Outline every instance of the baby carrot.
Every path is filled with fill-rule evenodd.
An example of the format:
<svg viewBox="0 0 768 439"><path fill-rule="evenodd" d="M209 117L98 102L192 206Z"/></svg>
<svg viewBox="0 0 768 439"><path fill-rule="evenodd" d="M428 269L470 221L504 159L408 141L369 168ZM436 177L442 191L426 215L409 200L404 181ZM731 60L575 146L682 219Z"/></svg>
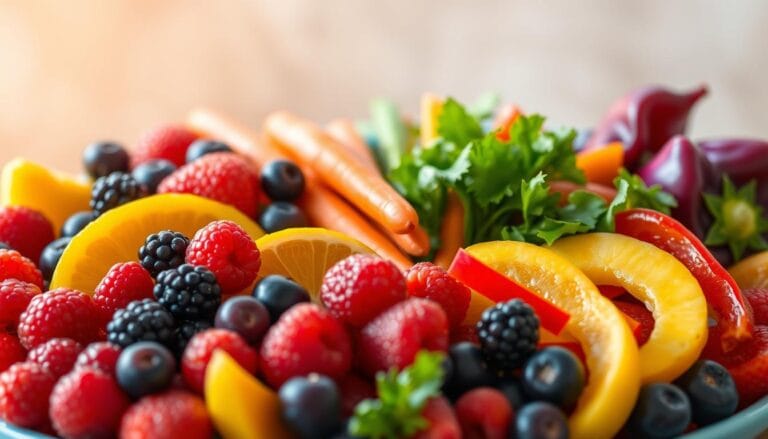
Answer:
<svg viewBox="0 0 768 439"><path fill-rule="evenodd" d="M358 132L351 120L347 119L336 119L329 123L326 128L329 134L338 142L344 146L364 165L374 173L380 174L379 168L370 149Z"/></svg>
<svg viewBox="0 0 768 439"><path fill-rule="evenodd" d="M463 246L464 236L464 210L460 200L455 194L450 193L447 200L446 210L444 214L440 232L441 245L434 258L434 263L446 269L448 269L458 250Z"/></svg>
<svg viewBox="0 0 768 439"><path fill-rule="evenodd" d="M327 184L369 217L392 232L401 234L411 231L418 223L418 217L414 208L402 197L380 176L372 173L356 160L346 149L320 129L316 124L286 112L277 112L268 116L265 123L266 132L291 153L298 161L315 170L318 176Z"/></svg>
<svg viewBox="0 0 768 439"><path fill-rule="evenodd" d="M511 127L517 119L522 114L522 110L517 105L511 104L507 104L500 109L494 121L494 129L498 130L497 137L500 140L505 141L509 141L509 131Z"/></svg>
<svg viewBox="0 0 768 439"><path fill-rule="evenodd" d="M582 170L585 174L587 181L607 185L611 185L623 164L624 150L623 146L621 142L615 142L601 147L579 152L576 156L576 167Z"/></svg>
<svg viewBox="0 0 768 439"><path fill-rule="evenodd" d="M420 226L416 226L413 230L405 234L397 234L382 228L382 232L402 250L406 253L413 256L425 256L429 253L430 247L430 238L426 231Z"/></svg>

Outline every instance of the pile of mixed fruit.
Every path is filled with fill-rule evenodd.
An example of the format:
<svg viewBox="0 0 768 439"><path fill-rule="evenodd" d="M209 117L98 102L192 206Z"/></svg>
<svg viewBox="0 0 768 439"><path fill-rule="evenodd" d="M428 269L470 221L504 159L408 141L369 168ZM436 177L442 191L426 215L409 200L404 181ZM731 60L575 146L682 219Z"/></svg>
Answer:
<svg viewBox="0 0 768 439"><path fill-rule="evenodd" d="M114 142L96 142L83 150L84 177L66 175L19 158L4 165L0 187L0 418L11 425L66 438L547 438L674 437L727 418L768 394L768 219L768 142L738 139L691 141L683 135L689 113L706 88L680 94L650 86L619 99L594 130L578 131L547 126L543 117L486 98L471 106L427 94L416 125L388 101L373 102L369 121L336 120L323 127L286 111L273 113L255 130L208 109L193 110L185 124L164 126L148 133L130 150Z"/></svg>

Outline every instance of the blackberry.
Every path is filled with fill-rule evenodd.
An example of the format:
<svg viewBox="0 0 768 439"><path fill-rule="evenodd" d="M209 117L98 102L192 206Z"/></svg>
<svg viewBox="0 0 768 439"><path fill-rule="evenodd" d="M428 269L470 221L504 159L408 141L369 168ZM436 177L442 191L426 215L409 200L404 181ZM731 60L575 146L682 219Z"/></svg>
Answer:
<svg viewBox="0 0 768 439"><path fill-rule="evenodd" d="M179 324L176 334L175 347L174 352L178 358L181 358L186 347L192 337L196 334L205 330L212 328L214 326L208 321L201 320L199 321L184 321Z"/></svg>
<svg viewBox="0 0 768 439"><path fill-rule="evenodd" d="M173 316L160 304L150 299L145 299L130 302L126 307L115 312L112 319L107 326L108 342L124 347L140 341L154 341L169 347L173 347L176 328Z"/></svg>
<svg viewBox="0 0 768 439"><path fill-rule="evenodd" d="M94 183L92 187L90 205L96 216L98 216L111 209L140 198L144 195L144 188L129 174L121 172L114 172L108 175L98 178Z"/></svg>
<svg viewBox="0 0 768 439"><path fill-rule="evenodd" d="M521 367L524 363L536 350L539 338L539 320L532 308L526 303L518 298L495 305L485 310L476 327L482 353L488 364L499 373L506 374L517 368Z"/></svg>
<svg viewBox="0 0 768 439"><path fill-rule="evenodd" d="M163 271L157 277L157 282L154 288L154 294L157 299L174 317L185 320L206 320L211 321L216 312L221 301L221 290L214 274L204 266L195 266L188 264L183 264L176 268Z"/></svg>
<svg viewBox="0 0 768 439"><path fill-rule="evenodd" d="M167 230L154 234L150 235L145 239L145 243L140 248L138 254L141 265L154 277L163 271L176 268L184 263L185 255L189 240L186 236L178 232Z"/></svg>

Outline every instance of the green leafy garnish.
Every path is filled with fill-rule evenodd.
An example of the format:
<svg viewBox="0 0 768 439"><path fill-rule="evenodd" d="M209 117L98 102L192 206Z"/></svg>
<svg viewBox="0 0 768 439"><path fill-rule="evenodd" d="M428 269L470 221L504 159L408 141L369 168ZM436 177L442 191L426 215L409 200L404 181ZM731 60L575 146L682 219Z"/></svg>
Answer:
<svg viewBox="0 0 768 439"><path fill-rule="evenodd" d="M758 250L764 250L768 248L768 244L762 235L768 231L768 220L763 215L762 208L756 204L756 184L754 180L738 189L726 175L723 182L723 195L704 194L704 199L708 209L715 219L706 236L705 244L713 246L719 246L727 244L735 260L739 261L747 249Z"/></svg>
<svg viewBox="0 0 768 439"><path fill-rule="evenodd" d="M397 107L393 102L382 99L377 99L370 104L371 124L378 140L378 148L373 151L377 154L377 162L386 170L394 169L399 166L401 156L406 152L407 146L408 132Z"/></svg>
<svg viewBox="0 0 768 439"><path fill-rule="evenodd" d="M441 364L444 358L443 354L424 351L420 351L412 364L399 372L393 369L386 373L380 372L376 377L378 399L366 399L357 405L349 424L349 432L356 437L396 439L410 436L428 427L428 422L422 415L422 411L428 400L439 394L444 378L444 372Z"/></svg>

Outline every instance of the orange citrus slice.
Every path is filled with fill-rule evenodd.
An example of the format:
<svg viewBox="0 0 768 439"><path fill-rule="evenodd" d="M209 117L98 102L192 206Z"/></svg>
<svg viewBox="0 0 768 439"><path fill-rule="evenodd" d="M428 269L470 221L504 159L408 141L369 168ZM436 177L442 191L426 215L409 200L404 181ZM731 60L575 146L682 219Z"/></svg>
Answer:
<svg viewBox="0 0 768 439"><path fill-rule="evenodd" d="M163 230L172 230L180 232L191 238L196 231L215 220L231 220L240 225L252 238L256 239L264 234L260 227L252 220L233 207L205 198L188 194L164 194L152 196L128 203L105 213L87 226L73 238L62 255L52 278L50 288L69 287L91 294L111 266L116 263L137 260L139 249L148 235Z"/></svg>
<svg viewBox="0 0 768 439"><path fill-rule="evenodd" d="M596 284L620 286L644 303L654 315L655 325L649 339L639 350L642 381L646 383L658 381L672 381L684 372L698 359L707 339L707 303L698 282L682 263L668 253L648 243L622 235L610 233L592 233L560 239L550 248L565 257L581 270Z"/></svg>
<svg viewBox="0 0 768 439"><path fill-rule="evenodd" d="M768 250L748 257L740 261L729 268L729 272L742 290L753 288L768 288Z"/></svg>
<svg viewBox="0 0 768 439"><path fill-rule="evenodd" d="M302 286L316 299L326 271L339 261L353 254L359 253L374 254L365 245L345 234L322 228L290 228L263 236L255 242L261 253L262 266L259 273L259 277L276 274L291 278Z"/></svg>
<svg viewBox="0 0 768 439"><path fill-rule="evenodd" d="M584 351L589 372L588 382L569 421L571 435L575 438L611 438L620 430L630 414L639 391L640 381L638 349L626 322L615 306L603 296L589 278L565 258L548 249L521 242L502 241L477 244L465 249L469 254L496 271L506 276L563 309L572 316L565 330L579 341Z"/></svg>
<svg viewBox="0 0 768 439"><path fill-rule="evenodd" d="M51 222L57 235L66 218L79 211L89 210L90 190L90 184L87 179L83 179L50 170L44 166L22 159L18 158L9 162L3 167L0 179L0 199L3 205L25 206L41 213Z"/></svg>

